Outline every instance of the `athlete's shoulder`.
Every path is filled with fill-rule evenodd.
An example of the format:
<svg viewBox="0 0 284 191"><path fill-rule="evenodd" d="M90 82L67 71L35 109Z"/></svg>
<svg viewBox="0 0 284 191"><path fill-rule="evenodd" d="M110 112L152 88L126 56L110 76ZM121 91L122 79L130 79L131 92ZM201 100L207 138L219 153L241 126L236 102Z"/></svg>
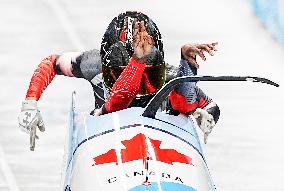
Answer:
<svg viewBox="0 0 284 191"><path fill-rule="evenodd" d="M73 68L73 72L76 77L81 77L86 79L89 81L91 81L94 77L100 73L101 73L102 69L101 59L99 50L95 49L93 49L84 52L77 57L75 61L75 62L72 63Z"/></svg>

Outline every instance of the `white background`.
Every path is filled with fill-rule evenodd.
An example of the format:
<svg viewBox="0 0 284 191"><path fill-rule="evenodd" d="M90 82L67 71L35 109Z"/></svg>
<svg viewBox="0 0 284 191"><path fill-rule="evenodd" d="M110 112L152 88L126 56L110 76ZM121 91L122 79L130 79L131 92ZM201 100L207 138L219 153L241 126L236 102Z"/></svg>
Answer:
<svg viewBox="0 0 284 191"><path fill-rule="evenodd" d="M200 75L248 75L265 76L283 85L279 88L262 84L239 82L226 82L199 83L200 87L217 102L221 109L221 117L205 148L208 163L214 180L219 190L234 191L264 191L268 190L283 191L284 168L283 135L284 60L284 49L263 27L251 11L247 1L235 0L199 0L173 1L151 0L138 2L129 0L110 0L102 1L80 0L59 1L37 0L0 0L0 85L1 89L0 106L0 190L45 191L56 190L60 189L60 176L66 125L70 99L72 90L76 90L78 94L79 109L90 111L94 105L91 86L83 80L57 76L46 90L40 100L39 106L44 118L47 131L40 136L35 152L29 152L29 138L17 128L17 116L31 78L33 71L43 58L54 53L59 54L64 52L99 48L102 36L111 19L121 12L128 10L137 10L146 13L157 23L163 36L166 56L165 60L171 64L178 64L181 44L219 41L218 51L214 57L208 58L206 62L200 61Z"/></svg>

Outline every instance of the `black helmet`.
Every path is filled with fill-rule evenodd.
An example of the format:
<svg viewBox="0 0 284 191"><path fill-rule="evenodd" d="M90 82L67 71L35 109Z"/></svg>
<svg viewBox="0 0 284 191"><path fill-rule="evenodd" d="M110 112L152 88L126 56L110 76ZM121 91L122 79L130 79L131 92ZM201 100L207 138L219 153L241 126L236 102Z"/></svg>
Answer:
<svg viewBox="0 0 284 191"><path fill-rule="evenodd" d="M102 62L103 76L104 84L108 91L110 91L114 83L119 76L123 70L127 65L130 58L134 53L132 45L132 37L134 22L135 17L139 21L144 21L146 30L149 35L153 38L155 51L157 53L147 63L145 71L148 77L147 81L150 81L150 83L156 90L161 88L164 83L165 79L165 68L164 57L163 44L159 30L155 23L146 15L142 13L138 12L126 12L120 14L112 20L107 29L104 35L102 40L100 53ZM148 92L141 84L140 91L139 95L146 95L154 93L152 92ZM126 27L129 30L125 30L125 25Z"/></svg>

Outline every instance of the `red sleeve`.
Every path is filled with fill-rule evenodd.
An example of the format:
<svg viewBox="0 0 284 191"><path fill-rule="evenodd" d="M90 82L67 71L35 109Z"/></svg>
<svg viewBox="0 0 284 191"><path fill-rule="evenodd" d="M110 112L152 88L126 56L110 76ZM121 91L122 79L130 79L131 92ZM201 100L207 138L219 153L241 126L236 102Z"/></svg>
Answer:
<svg viewBox="0 0 284 191"><path fill-rule="evenodd" d="M180 113L187 114L193 111L197 108L203 108L208 105L209 101L205 96L205 98L201 95L198 92L198 98L192 103L187 103L186 98L185 96L179 94L175 91L172 91L169 96L169 99L171 103L172 108L175 110L179 111Z"/></svg>
<svg viewBox="0 0 284 191"><path fill-rule="evenodd" d="M136 96L139 90L141 81L142 75L146 66L146 64L141 64L137 62L134 58L131 58L127 66L123 71L113 86L110 94L108 98L105 103L105 108L108 113L124 109L128 107L132 101Z"/></svg>
<svg viewBox="0 0 284 191"><path fill-rule="evenodd" d="M146 88L147 92L149 92L151 94L156 92L156 90L151 84L148 76L147 73L144 72L142 77L144 86Z"/></svg>
<svg viewBox="0 0 284 191"><path fill-rule="evenodd" d="M32 77L31 80L26 96L26 98L31 97L35 98L38 101L42 93L51 82L55 75L54 66L56 58L56 55L52 55L42 60L40 64L39 64Z"/></svg>
<svg viewBox="0 0 284 191"><path fill-rule="evenodd" d="M172 108L175 110L179 111L181 113L186 114L190 112L195 110L198 106L198 101L196 101L192 103L187 103L186 98L185 96L179 94L175 91L172 91L169 96L169 99L171 103Z"/></svg>

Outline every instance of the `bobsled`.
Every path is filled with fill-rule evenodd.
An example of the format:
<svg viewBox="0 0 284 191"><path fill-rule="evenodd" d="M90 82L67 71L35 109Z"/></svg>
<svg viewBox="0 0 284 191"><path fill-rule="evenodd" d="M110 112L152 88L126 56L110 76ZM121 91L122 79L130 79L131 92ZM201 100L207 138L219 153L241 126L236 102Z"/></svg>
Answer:
<svg viewBox="0 0 284 191"><path fill-rule="evenodd" d="M159 109L163 101L177 84L187 81L195 82L200 81L218 81L222 79L225 81L259 81L265 83L273 83L263 79L248 77L239 77L229 78L204 76L206 77L182 77L174 79L167 84L156 94L145 108L137 107L128 108L123 110L99 116L94 116L77 112L75 106L75 93L73 93L69 119L68 133L65 151L65 164L63 170L63 178L62 189L65 191L91 191L89 190L125 191L213 191L217 190L214 184L208 168L197 131L198 127L195 119L191 116L181 114L177 116L167 114Z"/></svg>

